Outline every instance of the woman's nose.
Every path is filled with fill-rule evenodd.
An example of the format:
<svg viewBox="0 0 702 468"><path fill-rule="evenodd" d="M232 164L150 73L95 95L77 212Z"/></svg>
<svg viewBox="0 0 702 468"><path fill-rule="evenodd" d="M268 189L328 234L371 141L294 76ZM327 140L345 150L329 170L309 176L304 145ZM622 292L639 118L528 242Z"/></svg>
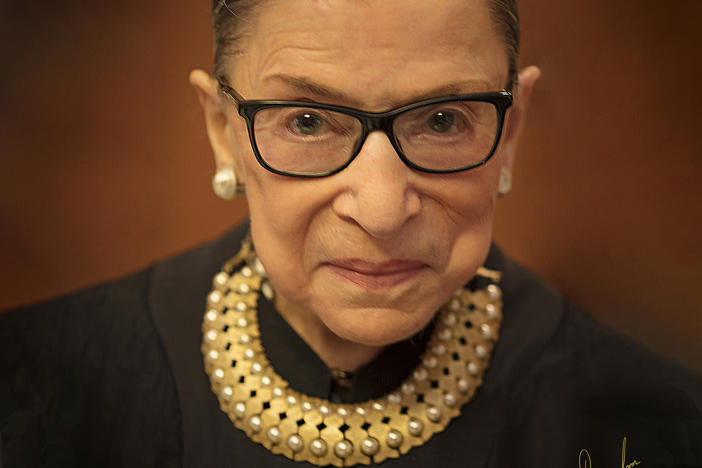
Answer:
<svg viewBox="0 0 702 468"><path fill-rule="evenodd" d="M421 200L416 188L411 182L413 171L402 162L387 136L384 132L376 131L369 134L360 152L351 164L338 175L345 178L346 189L335 198L333 208L337 215L355 222L371 235L377 238L389 238L400 232L407 222L421 211Z"/></svg>

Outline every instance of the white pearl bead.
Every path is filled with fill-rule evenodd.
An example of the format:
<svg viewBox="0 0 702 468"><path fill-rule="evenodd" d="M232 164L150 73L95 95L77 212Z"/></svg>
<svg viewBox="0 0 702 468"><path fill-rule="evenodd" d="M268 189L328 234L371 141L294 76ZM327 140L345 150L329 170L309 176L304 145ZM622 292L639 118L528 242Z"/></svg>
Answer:
<svg viewBox="0 0 702 468"><path fill-rule="evenodd" d="M248 322L245 317L241 317L237 319L236 325L237 327L242 329L247 327L248 326Z"/></svg>
<svg viewBox="0 0 702 468"><path fill-rule="evenodd" d="M251 373L254 375L260 374L263 370L263 368L261 364L257 362L255 362L254 364L253 362L251 369Z"/></svg>
<svg viewBox="0 0 702 468"><path fill-rule="evenodd" d="M247 294L249 293L251 289L249 285L245 283L240 283L237 289L237 290L239 294Z"/></svg>
<svg viewBox="0 0 702 468"><path fill-rule="evenodd" d="M345 408L342 407L337 409L337 414L343 418L347 417L349 413L348 412Z"/></svg>
<svg viewBox="0 0 702 468"><path fill-rule="evenodd" d="M293 406L297 405L297 398L291 395L287 397L287 402L289 406Z"/></svg>
<svg viewBox="0 0 702 468"><path fill-rule="evenodd" d="M487 350L485 346L481 345L477 345L475 349L477 357L483 358L486 357L487 353Z"/></svg>
<svg viewBox="0 0 702 468"><path fill-rule="evenodd" d="M457 387L460 392L466 394L469 390L469 384L467 380L463 379L459 379L457 383Z"/></svg>
<svg viewBox="0 0 702 468"><path fill-rule="evenodd" d="M271 427L267 432L267 436L270 441L274 444L280 443L281 439L281 435L280 431L278 427Z"/></svg>
<svg viewBox="0 0 702 468"><path fill-rule="evenodd" d="M438 363L437 359L434 357L430 357L425 359L424 359L423 363L426 368L432 369L436 367Z"/></svg>
<svg viewBox="0 0 702 468"><path fill-rule="evenodd" d="M385 406L382 403L378 402L374 402L372 405L372 407L375 411L382 412L385 410Z"/></svg>
<svg viewBox="0 0 702 468"><path fill-rule="evenodd" d="M403 438L402 434L398 431L393 429L387 434L386 441L387 445L392 448L398 448L402 444Z"/></svg>
<svg viewBox="0 0 702 468"><path fill-rule="evenodd" d="M379 444L378 440L372 437L368 437L362 441L361 446L361 451L364 455L368 456L372 456L376 454L379 450Z"/></svg>
<svg viewBox="0 0 702 468"><path fill-rule="evenodd" d="M233 390L231 387L227 386L223 388L221 393L222 397L226 400L230 400L232 398L233 394Z"/></svg>
<svg viewBox="0 0 702 468"><path fill-rule="evenodd" d="M418 381L422 381L424 380L428 377L428 373L426 369L422 368L420 368L415 371L413 375L414 379Z"/></svg>
<svg viewBox="0 0 702 468"><path fill-rule="evenodd" d="M209 331L208 331L206 336L209 342L210 341L214 341L217 337L217 333L215 330L211 330Z"/></svg>
<svg viewBox="0 0 702 468"><path fill-rule="evenodd" d="M450 327L455 325L457 323L457 319L455 314L451 313L452 314L449 314L445 317L444 322L445 325Z"/></svg>
<svg viewBox="0 0 702 468"><path fill-rule="evenodd" d="M245 312L248 308L247 304L244 302L240 301L236 303L235 307L237 311L241 312Z"/></svg>
<svg viewBox="0 0 702 468"><path fill-rule="evenodd" d="M313 410L313 406L311 403L307 402L303 402L301 406L301 407L304 412L308 412Z"/></svg>
<svg viewBox="0 0 702 468"><path fill-rule="evenodd" d="M253 432L258 432L260 431L262 427L262 423L261 418L257 415L253 415L249 420L249 427L251 428Z"/></svg>
<svg viewBox="0 0 702 468"><path fill-rule="evenodd" d="M267 376L263 376L261 379L261 384L263 387L267 387L271 385L272 384L272 380Z"/></svg>
<svg viewBox="0 0 702 468"><path fill-rule="evenodd" d="M401 388L403 393L408 394L408 395L413 393L415 391L415 387L413 383L407 382L408 383L404 383Z"/></svg>
<svg viewBox="0 0 702 468"><path fill-rule="evenodd" d="M213 303L214 304L218 303L222 298L222 294L218 291L214 291L210 293L209 297L209 301Z"/></svg>
<svg viewBox="0 0 702 468"><path fill-rule="evenodd" d="M401 396L400 395L396 393L391 393L393 394L388 395L388 401L393 404L400 404L401 400Z"/></svg>
<svg viewBox="0 0 702 468"><path fill-rule="evenodd" d="M433 406L429 406L426 411L427 418L431 421L436 423L437 421L438 423L441 419L441 410L438 408Z"/></svg>
<svg viewBox="0 0 702 468"><path fill-rule="evenodd" d="M483 335L487 338L489 338L491 334L491 326L485 323L483 324L482 324L480 328Z"/></svg>
<svg viewBox="0 0 702 468"><path fill-rule="evenodd" d="M272 393L274 397L278 398L282 398L284 395L284 393L282 389L280 388L275 388Z"/></svg>
<svg viewBox="0 0 702 468"><path fill-rule="evenodd" d="M365 409L361 407L357 407L355 410L355 412L361 416L365 416L367 413Z"/></svg>
<svg viewBox="0 0 702 468"><path fill-rule="evenodd" d="M292 435L288 437L287 444L293 451L293 452L297 452L301 451L304 447L304 442L300 436L296 434L292 434Z"/></svg>
<svg viewBox="0 0 702 468"><path fill-rule="evenodd" d="M245 333L241 335L239 339L239 343L243 345L247 345L251 343L251 336Z"/></svg>
<svg viewBox="0 0 702 468"><path fill-rule="evenodd" d="M349 440L343 440L336 443L334 449L335 454L340 458L346 458L353 453L353 446Z"/></svg>
<svg viewBox="0 0 702 468"><path fill-rule="evenodd" d="M478 374L479 370L478 366L473 362L469 362L467 365L467 369L470 375L475 376Z"/></svg>
<svg viewBox="0 0 702 468"><path fill-rule="evenodd" d="M455 298L451 300L449 304L449 309L454 312L459 310L461 305L459 300Z"/></svg>
<svg viewBox="0 0 702 468"><path fill-rule="evenodd" d="M212 361L216 360L219 358L219 354L218 351L214 350L210 350L208 354L209 359Z"/></svg>
<svg viewBox="0 0 702 468"><path fill-rule="evenodd" d="M274 299L274 292L272 288L268 282L266 282L262 284L261 290L263 294L269 301Z"/></svg>
<svg viewBox="0 0 702 468"><path fill-rule="evenodd" d="M443 329L439 334L439 338L443 341L447 341L451 339L452 337L452 333L450 329Z"/></svg>
<svg viewBox="0 0 702 468"><path fill-rule="evenodd" d="M224 286L226 283L229 277L226 273L222 272L220 272L215 276L214 281L215 285L220 286Z"/></svg>
<svg viewBox="0 0 702 468"><path fill-rule="evenodd" d="M250 267L246 266L241 269L241 273L244 277L249 278L251 277L253 273Z"/></svg>
<svg viewBox="0 0 702 468"><path fill-rule="evenodd" d="M492 319L496 318L497 314L497 309L495 305L491 304L487 304L485 307L485 310L489 318Z"/></svg>
<svg viewBox="0 0 702 468"><path fill-rule="evenodd" d="M264 267L263 265L258 258L257 256L254 260L253 265L254 270L260 275L265 276L266 276L266 272Z"/></svg>
<svg viewBox="0 0 702 468"><path fill-rule="evenodd" d="M310 443L309 448L313 455L318 457L322 457L326 454L328 449L325 441L321 439L315 439Z"/></svg>
<svg viewBox="0 0 702 468"><path fill-rule="evenodd" d="M451 393L445 393L443 397L443 401L446 406L450 407L454 407L457 403L456 397Z"/></svg>
<svg viewBox="0 0 702 468"><path fill-rule="evenodd" d="M243 353L245 359L248 360L253 360L255 357L255 353L252 349L248 348Z"/></svg>
<svg viewBox="0 0 702 468"><path fill-rule="evenodd" d="M213 374L216 380L222 380L224 377L224 372L223 370L218 368L217 370L216 368Z"/></svg>
<svg viewBox="0 0 702 468"><path fill-rule="evenodd" d="M419 419L415 418L410 418L409 422L408 423L408 431L411 435L416 436L420 436L423 430L423 424Z"/></svg>
<svg viewBox="0 0 702 468"><path fill-rule="evenodd" d="M491 284L486 289L488 294L491 299L496 300L500 298L502 293L500 288L497 285Z"/></svg>
<svg viewBox="0 0 702 468"><path fill-rule="evenodd" d="M441 355L445 353L446 351L446 349L444 345L442 344L438 344L434 346L432 350L434 354L439 355Z"/></svg>
<svg viewBox="0 0 702 468"><path fill-rule="evenodd" d="M246 404L243 402L238 402L234 405L233 410L233 412L236 418L241 419L246 415Z"/></svg>
<svg viewBox="0 0 702 468"><path fill-rule="evenodd" d="M328 406L324 405L321 405L319 408L319 413L323 415L324 416L328 416L331 412Z"/></svg>
<svg viewBox="0 0 702 468"><path fill-rule="evenodd" d="M209 310L206 314L206 319L211 322L217 321L216 320L218 315L217 311L213 310Z"/></svg>

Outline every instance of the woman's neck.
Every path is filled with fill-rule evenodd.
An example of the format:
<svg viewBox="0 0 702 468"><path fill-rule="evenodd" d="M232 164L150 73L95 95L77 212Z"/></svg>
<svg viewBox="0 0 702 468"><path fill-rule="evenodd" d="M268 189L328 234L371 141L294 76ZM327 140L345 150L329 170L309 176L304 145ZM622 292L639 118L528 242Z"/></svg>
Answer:
<svg viewBox="0 0 702 468"><path fill-rule="evenodd" d="M334 368L349 372L353 372L369 362L383 351L386 346L375 346L360 344L346 340L333 333L316 315L292 304L280 294L276 294L274 302L276 308L281 315L295 331L321 359L329 368Z"/></svg>

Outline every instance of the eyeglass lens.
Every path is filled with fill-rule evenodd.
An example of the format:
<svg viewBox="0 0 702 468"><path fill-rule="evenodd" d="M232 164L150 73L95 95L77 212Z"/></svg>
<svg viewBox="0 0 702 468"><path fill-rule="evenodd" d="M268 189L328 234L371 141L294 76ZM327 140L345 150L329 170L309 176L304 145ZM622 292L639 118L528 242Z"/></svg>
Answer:
<svg viewBox="0 0 702 468"><path fill-rule="evenodd" d="M322 109L286 106L260 109L255 115L254 124L255 139L260 156L271 167L279 171L302 175L316 175L334 171L345 165L357 150L363 131L362 122L355 117L341 112ZM397 144L407 160L424 169L441 171L462 168L481 162L489 155L497 135L499 123L498 111L494 104L487 102L465 100L422 106L397 115L393 123L393 131Z"/></svg>

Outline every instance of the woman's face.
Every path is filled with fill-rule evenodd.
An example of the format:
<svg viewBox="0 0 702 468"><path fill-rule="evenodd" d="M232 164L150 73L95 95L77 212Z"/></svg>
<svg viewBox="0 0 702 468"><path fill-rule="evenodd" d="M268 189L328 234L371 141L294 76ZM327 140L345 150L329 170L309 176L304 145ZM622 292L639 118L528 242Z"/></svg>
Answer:
<svg viewBox="0 0 702 468"><path fill-rule="evenodd" d="M505 141L488 164L467 172L440 175L417 172L403 164L383 132L371 133L357 158L339 174L319 179L290 178L266 171L254 158L243 121L231 106L227 115L227 145L246 187L250 210L252 234L257 251L278 294L305 313L311 314L339 337L357 343L380 345L404 339L425 326L439 307L478 270L489 250L500 166L509 164ZM227 78L245 99L276 99L316 101L350 106L370 111L381 111L429 97L504 89L508 76L506 52L484 1L446 0L439 2L420 0L355 1L351 0L272 0L254 16L250 35L242 45L244 53L230 60Z"/></svg>

